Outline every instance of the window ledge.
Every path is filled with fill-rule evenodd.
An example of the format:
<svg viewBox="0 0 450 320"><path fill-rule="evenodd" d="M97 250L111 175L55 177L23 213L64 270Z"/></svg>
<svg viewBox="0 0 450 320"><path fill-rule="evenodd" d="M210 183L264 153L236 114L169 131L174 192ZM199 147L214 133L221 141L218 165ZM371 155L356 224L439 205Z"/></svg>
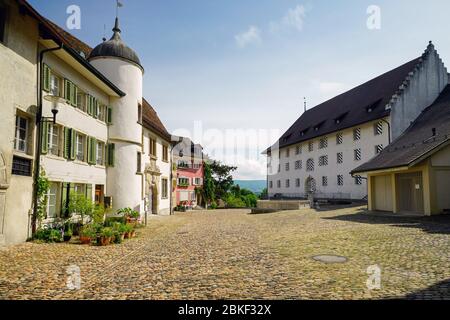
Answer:
<svg viewBox="0 0 450 320"><path fill-rule="evenodd" d="M24 158L29 160L33 160L34 158L34 157L26 153L23 153L19 151L15 150L13 151L13 155L19 157Z"/></svg>
<svg viewBox="0 0 450 320"><path fill-rule="evenodd" d="M100 165L96 164L95 167L95 168L102 169L106 169L106 166L102 165Z"/></svg>
<svg viewBox="0 0 450 320"><path fill-rule="evenodd" d="M74 160L73 163L78 165L89 166L89 164L85 162L83 162L79 160Z"/></svg>
<svg viewBox="0 0 450 320"><path fill-rule="evenodd" d="M51 154L45 154L47 155L42 155L50 159L55 160L62 161L66 161L66 159L60 156L55 155Z"/></svg>

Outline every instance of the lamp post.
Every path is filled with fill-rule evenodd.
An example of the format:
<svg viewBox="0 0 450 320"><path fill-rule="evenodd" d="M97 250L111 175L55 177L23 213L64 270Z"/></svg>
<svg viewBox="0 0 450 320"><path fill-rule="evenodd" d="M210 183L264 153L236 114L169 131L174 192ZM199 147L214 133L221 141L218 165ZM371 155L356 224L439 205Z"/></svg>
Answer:
<svg viewBox="0 0 450 320"><path fill-rule="evenodd" d="M39 180L40 174L40 161L42 145L41 132L41 124L47 122L51 122L56 125L56 117L59 111L59 104L67 101L61 97L52 95L46 95L43 99L53 104L51 110L53 117L46 117L42 116L42 102L39 108L39 112L36 120L38 127L37 147L36 154L36 161L34 189L34 200L32 222L32 234L36 233L37 216L37 212L38 198L37 200L38 192L37 181Z"/></svg>
<svg viewBox="0 0 450 320"><path fill-rule="evenodd" d="M51 111L53 115L53 117L41 117L41 122L47 122L52 121L54 125L55 123L56 125L56 115L58 114L59 110L59 104L66 102L66 100L61 97L52 95L46 95L43 99L52 103L52 107Z"/></svg>

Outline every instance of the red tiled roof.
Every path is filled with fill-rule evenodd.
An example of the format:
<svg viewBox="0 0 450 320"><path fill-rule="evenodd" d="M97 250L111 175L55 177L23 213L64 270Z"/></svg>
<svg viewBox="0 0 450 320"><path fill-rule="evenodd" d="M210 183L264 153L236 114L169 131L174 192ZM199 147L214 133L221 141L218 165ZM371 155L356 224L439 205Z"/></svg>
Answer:
<svg viewBox="0 0 450 320"><path fill-rule="evenodd" d="M143 103L142 107L143 107L142 113L143 117L143 125L150 130L154 131L169 141L171 141L171 135L167 130L162 122L158 116L157 113L148 101L144 98L143 99Z"/></svg>

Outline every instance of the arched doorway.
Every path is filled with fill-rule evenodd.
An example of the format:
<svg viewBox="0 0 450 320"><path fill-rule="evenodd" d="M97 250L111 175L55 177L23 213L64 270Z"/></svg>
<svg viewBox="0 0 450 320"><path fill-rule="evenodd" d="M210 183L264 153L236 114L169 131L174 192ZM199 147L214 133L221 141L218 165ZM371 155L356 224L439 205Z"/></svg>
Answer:
<svg viewBox="0 0 450 320"><path fill-rule="evenodd" d="M308 194L315 193L316 191L316 187L317 187L315 179L313 177L309 176L306 180L305 185L305 193Z"/></svg>

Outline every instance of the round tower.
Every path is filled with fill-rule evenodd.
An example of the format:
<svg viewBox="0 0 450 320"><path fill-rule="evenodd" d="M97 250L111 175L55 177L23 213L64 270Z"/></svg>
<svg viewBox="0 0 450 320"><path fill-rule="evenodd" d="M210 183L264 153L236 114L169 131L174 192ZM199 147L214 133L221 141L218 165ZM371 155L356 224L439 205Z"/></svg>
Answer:
<svg viewBox="0 0 450 320"><path fill-rule="evenodd" d="M142 198L142 176L137 173L137 158L138 152L142 152L142 128L139 117L139 105L142 105L142 87L144 70L136 53L122 41L118 18L116 18L113 35L109 41L105 41L93 49L88 59L91 64L106 76L109 80L126 94L123 98L111 98L110 103L112 110L112 121L108 128L109 144L114 144L114 166L107 168L107 186L106 194L113 197L113 210L129 207L143 213L144 209Z"/></svg>

